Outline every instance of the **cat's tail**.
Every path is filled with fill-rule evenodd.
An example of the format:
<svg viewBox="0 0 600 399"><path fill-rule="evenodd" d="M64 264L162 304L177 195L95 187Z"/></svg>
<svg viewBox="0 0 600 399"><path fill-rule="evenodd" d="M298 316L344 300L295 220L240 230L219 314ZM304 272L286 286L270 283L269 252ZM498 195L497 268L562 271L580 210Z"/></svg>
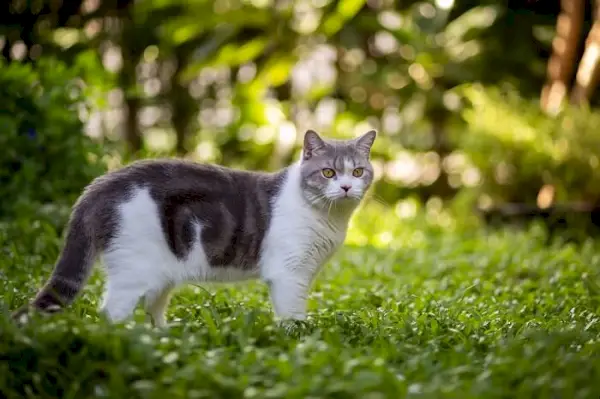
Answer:
<svg viewBox="0 0 600 399"><path fill-rule="evenodd" d="M87 225L85 211L81 206L75 206L69 222L65 243L54 269L49 279L30 304L25 305L13 313L12 319L20 319L25 314L32 310L47 314L58 312L74 300L82 289L91 273L96 256L95 244L91 229Z"/></svg>

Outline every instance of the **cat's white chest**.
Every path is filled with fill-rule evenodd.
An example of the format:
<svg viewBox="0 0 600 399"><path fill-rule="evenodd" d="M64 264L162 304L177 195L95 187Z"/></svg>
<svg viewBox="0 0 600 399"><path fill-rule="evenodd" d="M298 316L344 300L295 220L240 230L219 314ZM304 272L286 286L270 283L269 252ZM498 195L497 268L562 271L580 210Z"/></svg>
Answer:
<svg viewBox="0 0 600 399"><path fill-rule="evenodd" d="M284 187L281 195L274 205L270 226L265 236L261 258L259 263L262 277L268 280L273 276L287 273L291 270L309 275L314 275L322 265L337 249L344 242L346 234L346 222L333 223L331 219L307 206L298 190L296 183L291 178L288 187Z"/></svg>
<svg viewBox="0 0 600 399"><path fill-rule="evenodd" d="M285 248L290 252L307 251L309 255L314 254L313 249L332 250L343 242L345 235L344 230L330 224L325 220L315 217L311 212L300 210L283 215L276 215L272 228L268 233L267 238L269 244L273 245L278 244Z"/></svg>
<svg viewBox="0 0 600 399"><path fill-rule="evenodd" d="M297 215L276 221L265 238L264 248L260 263L262 277L268 280L275 275L284 274L291 271L298 272L311 276L318 272L320 268L343 242L345 237L344 232L336 231L314 220L300 219L301 215Z"/></svg>

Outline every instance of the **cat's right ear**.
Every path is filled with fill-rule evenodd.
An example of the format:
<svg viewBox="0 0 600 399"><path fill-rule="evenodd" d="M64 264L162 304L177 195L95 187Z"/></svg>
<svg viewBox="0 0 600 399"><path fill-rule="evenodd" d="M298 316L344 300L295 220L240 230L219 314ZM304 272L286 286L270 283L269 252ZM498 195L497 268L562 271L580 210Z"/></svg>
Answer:
<svg viewBox="0 0 600 399"><path fill-rule="evenodd" d="M321 138L315 131L311 130L307 130L304 137L303 152L303 160L310 159L316 152L325 147L325 142Z"/></svg>

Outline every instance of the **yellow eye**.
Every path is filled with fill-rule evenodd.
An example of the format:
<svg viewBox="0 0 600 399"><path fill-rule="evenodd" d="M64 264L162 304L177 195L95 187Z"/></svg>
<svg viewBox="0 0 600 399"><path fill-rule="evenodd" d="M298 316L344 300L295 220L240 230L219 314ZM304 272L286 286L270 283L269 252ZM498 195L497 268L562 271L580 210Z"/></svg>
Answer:
<svg viewBox="0 0 600 399"><path fill-rule="evenodd" d="M335 171L334 170L329 168L326 168L322 170L322 172L323 176L327 178L331 178L335 175Z"/></svg>
<svg viewBox="0 0 600 399"><path fill-rule="evenodd" d="M364 169L365 168L355 168L352 173L354 177L361 177L363 175Z"/></svg>

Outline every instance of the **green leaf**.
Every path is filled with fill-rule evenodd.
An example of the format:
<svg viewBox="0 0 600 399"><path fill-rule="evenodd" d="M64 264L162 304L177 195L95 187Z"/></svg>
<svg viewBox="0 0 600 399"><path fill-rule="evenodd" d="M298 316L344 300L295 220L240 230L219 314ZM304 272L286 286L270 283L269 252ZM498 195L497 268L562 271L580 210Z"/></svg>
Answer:
<svg viewBox="0 0 600 399"><path fill-rule="evenodd" d="M346 22L353 18L361 9L365 5L365 0L338 0L336 10L324 18L319 30L319 31L329 37L340 31Z"/></svg>

